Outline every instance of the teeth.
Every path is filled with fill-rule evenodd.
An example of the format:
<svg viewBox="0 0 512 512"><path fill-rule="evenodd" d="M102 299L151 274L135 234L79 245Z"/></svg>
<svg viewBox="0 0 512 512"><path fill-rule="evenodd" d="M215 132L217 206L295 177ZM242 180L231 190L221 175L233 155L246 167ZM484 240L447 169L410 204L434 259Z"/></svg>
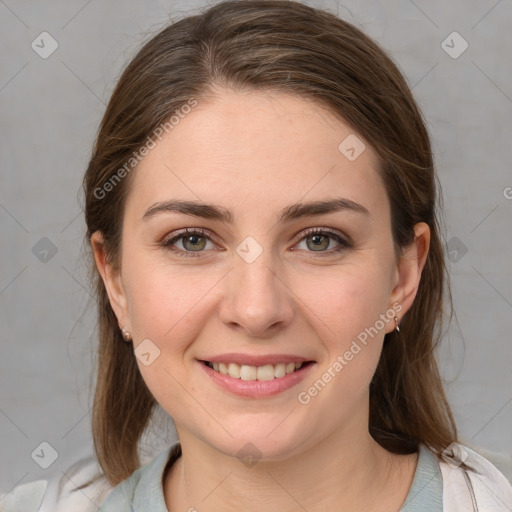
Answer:
<svg viewBox="0 0 512 512"><path fill-rule="evenodd" d="M239 365L232 363L228 365L228 375L233 378L240 378L241 374L241 368Z"/></svg>
<svg viewBox="0 0 512 512"><path fill-rule="evenodd" d="M256 379L260 381L267 380L273 380L275 376L275 372L274 367L273 365L263 365L265 366L258 367L257 370Z"/></svg>
<svg viewBox="0 0 512 512"><path fill-rule="evenodd" d="M256 380L257 376L257 367L252 366L242 365L243 366L239 366L239 374L241 379L244 380Z"/></svg>
<svg viewBox="0 0 512 512"><path fill-rule="evenodd" d="M274 373L276 378L278 378L282 377L286 375L286 365L284 364L276 364L275 367Z"/></svg>
<svg viewBox="0 0 512 512"><path fill-rule="evenodd" d="M259 367L246 365L240 365L233 363L226 364L224 363L212 363L208 362L208 366L221 374L228 375L233 378L249 381L260 380L258 381L272 380L275 378L280 378L297 370L303 366L302 362L284 364L283 362L275 365L264 365Z"/></svg>

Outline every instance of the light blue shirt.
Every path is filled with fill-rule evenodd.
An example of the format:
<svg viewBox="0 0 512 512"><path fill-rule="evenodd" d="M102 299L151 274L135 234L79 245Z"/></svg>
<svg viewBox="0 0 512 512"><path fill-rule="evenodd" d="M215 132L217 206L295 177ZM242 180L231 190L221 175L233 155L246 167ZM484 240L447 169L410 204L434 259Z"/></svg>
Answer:
<svg viewBox="0 0 512 512"><path fill-rule="evenodd" d="M100 508L100 512L168 512L163 495L163 478L166 466L172 464L181 454L181 447L179 443L175 443L150 462L137 470L128 478L115 487L110 493ZM406 499L399 512L443 512L442 498L443 490L442 476L437 458L424 444L420 443L418 462L413 481Z"/></svg>
<svg viewBox="0 0 512 512"><path fill-rule="evenodd" d="M443 479L438 460L434 454L423 443L419 443L419 458L412 485L404 503L398 512L443 512Z"/></svg>

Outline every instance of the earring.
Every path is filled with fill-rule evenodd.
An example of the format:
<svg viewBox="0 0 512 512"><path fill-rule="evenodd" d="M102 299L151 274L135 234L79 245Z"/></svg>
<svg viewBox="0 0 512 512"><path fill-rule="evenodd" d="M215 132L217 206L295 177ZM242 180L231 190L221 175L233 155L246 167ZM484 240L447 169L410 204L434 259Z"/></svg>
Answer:
<svg viewBox="0 0 512 512"><path fill-rule="evenodd" d="M131 336L129 332L123 327L121 330L122 331L122 335L125 341L127 341L127 342L131 340Z"/></svg>
<svg viewBox="0 0 512 512"><path fill-rule="evenodd" d="M397 333L400 332L399 324L398 319L395 315L394 321L395 319L395 330Z"/></svg>

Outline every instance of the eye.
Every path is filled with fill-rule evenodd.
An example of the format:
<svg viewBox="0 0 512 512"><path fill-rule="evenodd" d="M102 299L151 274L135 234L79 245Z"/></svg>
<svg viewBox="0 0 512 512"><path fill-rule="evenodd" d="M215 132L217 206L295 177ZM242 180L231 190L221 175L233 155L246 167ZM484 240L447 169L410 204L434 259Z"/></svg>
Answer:
<svg viewBox="0 0 512 512"><path fill-rule="evenodd" d="M209 237L210 233L201 229L196 228L192 229L188 228L177 233L171 238L163 241L162 246L176 253L181 256L188 257L196 257L200 255L190 254L195 252L200 253L206 248L207 242L209 242L213 245ZM176 243L181 244L181 248L173 247Z"/></svg>
<svg viewBox="0 0 512 512"><path fill-rule="evenodd" d="M312 228L307 230L305 234L303 232L300 243L304 242L308 252L314 252L331 254L336 253L351 247L351 244L335 231L328 228ZM328 248L333 240L337 242L338 246L330 249Z"/></svg>

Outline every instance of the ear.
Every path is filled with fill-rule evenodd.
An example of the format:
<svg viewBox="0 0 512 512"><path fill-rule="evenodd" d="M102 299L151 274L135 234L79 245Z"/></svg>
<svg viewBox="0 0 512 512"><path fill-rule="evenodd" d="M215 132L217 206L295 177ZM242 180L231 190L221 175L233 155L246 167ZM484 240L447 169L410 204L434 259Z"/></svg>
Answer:
<svg viewBox="0 0 512 512"><path fill-rule="evenodd" d="M416 296L419 286L422 272L426 262L430 243L430 228L426 223L422 222L416 224L414 228L415 237L412 243L403 250L402 255L397 265L396 274L396 284L390 296L390 307L394 304L399 303L402 307L397 315L399 321L411 307Z"/></svg>
<svg viewBox="0 0 512 512"><path fill-rule="evenodd" d="M129 317L126 297L122 285L121 272L113 267L108 258L105 248L103 236L101 232L97 231L91 236L91 245L93 250L96 266L100 274L107 292L111 306L118 320L120 330L124 327L131 333L131 327L129 323Z"/></svg>

